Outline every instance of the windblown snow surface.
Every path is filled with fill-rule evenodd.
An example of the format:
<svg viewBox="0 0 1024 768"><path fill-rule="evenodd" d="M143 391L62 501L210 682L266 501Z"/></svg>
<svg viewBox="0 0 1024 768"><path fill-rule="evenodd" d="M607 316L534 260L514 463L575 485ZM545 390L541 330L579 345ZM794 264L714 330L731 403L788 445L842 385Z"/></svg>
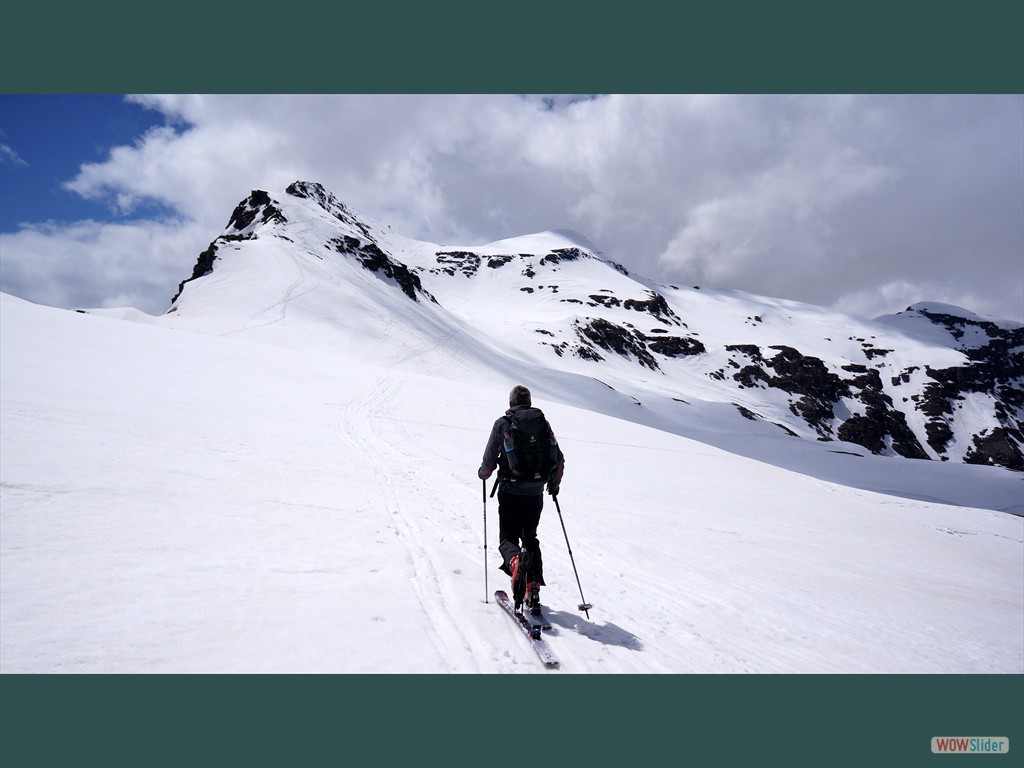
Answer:
<svg viewBox="0 0 1024 768"><path fill-rule="evenodd" d="M63 673L1024 673L1024 500L1021 474L1000 468L845 453L787 435L772 425L737 434L735 407L704 405L691 427L659 428L658 416L608 386L627 374L606 366L601 382L521 355L504 355L498 341L508 308L474 307L471 292L448 322L430 301L373 301L382 281L364 269L339 282L324 263L278 253L266 238L246 243L246 267L225 266L187 288L174 313L156 319L130 310L76 312L34 305L4 294L0 303L0 431L0 672ZM489 430L517 382L531 386L567 457L559 513L548 496L540 528L548 586L541 593L555 628L547 640L563 663L548 672L491 596L508 581L497 568L497 507L475 475ZM581 590L594 609L580 613ZM216 287L218 302L200 300Z"/></svg>

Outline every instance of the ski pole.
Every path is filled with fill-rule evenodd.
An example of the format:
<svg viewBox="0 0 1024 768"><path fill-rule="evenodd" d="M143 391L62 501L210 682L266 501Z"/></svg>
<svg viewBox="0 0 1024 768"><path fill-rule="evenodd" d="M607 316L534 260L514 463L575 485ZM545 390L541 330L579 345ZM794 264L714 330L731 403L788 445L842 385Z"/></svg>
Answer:
<svg viewBox="0 0 1024 768"><path fill-rule="evenodd" d="M486 479L482 479L483 501L483 514L484 536L484 545L483 543L484 557L485 587L485 603L489 603L489 592L487 566L487 527L486 508L487 498Z"/></svg>
<svg viewBox="0 0 1024 768"><path fill-rule="evenodd" d="M563 531L574 572L581 595L582 603L578 606L578 610L585 612L589 620L589 610L593 608L593 605L586 602L581 585L566 531L559 504L557 499L557 495L553 495L553 497Z"/></svg>

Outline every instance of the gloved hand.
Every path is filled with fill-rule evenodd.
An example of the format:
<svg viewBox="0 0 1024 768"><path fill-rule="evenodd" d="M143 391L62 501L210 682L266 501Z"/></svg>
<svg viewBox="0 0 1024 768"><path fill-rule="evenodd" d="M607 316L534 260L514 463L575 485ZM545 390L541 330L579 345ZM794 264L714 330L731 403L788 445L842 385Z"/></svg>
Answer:
<svg viewBox="0 0 1024 768"><path fill-rule="evenodd" d="M549 484L547 489L549 494L553 497L557 497L559 490L559 486L552 486Z"/></svg>
<svg viewBox="0 0 1024 768"><path fill-rule="evenodd" d="M485 471L482 466L478 471L478 478L485 480L489 479L492 474L493 474L493 470Z"/></svg>

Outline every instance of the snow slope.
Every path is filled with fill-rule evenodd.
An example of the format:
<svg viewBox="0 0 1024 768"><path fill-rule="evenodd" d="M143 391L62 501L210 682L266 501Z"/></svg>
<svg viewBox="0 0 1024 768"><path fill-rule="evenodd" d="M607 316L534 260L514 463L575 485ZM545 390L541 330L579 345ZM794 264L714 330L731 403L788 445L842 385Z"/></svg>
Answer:
<svg viewBox="0 0 1024 768"><path fill-rule="evenodd" d="M247 244L261 270L214 271L209 278L238 281L279 269L279 280L256 280L217 294L246 297L244 305L203 304L201 279L187 286L177 313L153 319L60 311L0 296L0 672L754 673L833 672L1024 673L1024 518L994 510L1020 490L1020 476L997 469L806 451L815 442L747 434L799 473L644 423L660 416L590 378L504 354L474 330L450 324L429 301L381 304L367 288L314 263L272 257ZM496 503L486 505L487 549L481 484L475 475L490 424L503 410L510 385L527 382L552 422L568 460L560 507L586 598L595 605L589 620L574 609L580 597L556 510L548 498L540 531L549 586L542 593L556 627L549 641L563 661L560 672L545 672L522 637L487 595L506 581L498 570ZM829 480L823 457L880 470L876 485L900 485L892 495ZM948 503L956 485L969 485L970 506ZM883 465L931 469L885 477ZM710 436L717 424L706 415L701 423ZM566 397L566 381L581 385Z"/></svg>
<svg viewBox="0 0 1024 768"><path fill-rule="evenodd" d="M282 196L256 190L242 202L163 318L134 319L207 334L226 335L447 378L496 383L501 390L511 380L528 380L538 397L654 427L820 479L886 494L1024 514L1024 474L962 463L976 435L1001 426L997 413L1012 427L1024 409L1009 402L995 402L990 391L1002 386L1019 393L1024 371L1007 371L1007 382L983 382L982 390L962 398L956 388L931 398L926 368L952 369L968 359L951 335L916 313L870 321L795 302L720 290L656 285L609 262L580 234L563 230L537 233L480 246L445 246L402 238L384 225L358 216L319 185L298 181ZM890 433L877 454L858 444L835 439L840 423L883 399L890 403L890 416L907 420L923 453L945 462L896 459ZM793 350L799 364L779 385L765 386L765 359L784 347ZM858 370L875 375L879 389L868 393L854 386L833 405L826 377L847 386ZM941 455L924 439L928 420L936 420L950 435ZM740 367L759 368L760 377L738 384L735 378ZM801 415L807 400L823 414L815 423ZM951 413L927 416L920 410L924 402Z"/></svg>

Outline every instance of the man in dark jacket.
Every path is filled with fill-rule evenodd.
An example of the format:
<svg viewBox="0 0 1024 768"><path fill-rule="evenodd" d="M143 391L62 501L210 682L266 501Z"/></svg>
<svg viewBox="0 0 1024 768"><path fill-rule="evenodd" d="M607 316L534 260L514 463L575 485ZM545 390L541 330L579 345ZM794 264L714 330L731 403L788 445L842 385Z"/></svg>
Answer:
<svg viewBox="0 0 1024 768"><path fill-rule="evenodd" d="M557 495L563 474L564 458L553 433L540 410L532 407L531 393L525 386L517 385L510 393L509 410L494 423L477 476L486 481L498 468L499 550L504 562L499 568L512 578L512 593L517 609L524 601L528 607L539 606L539 588L544 585L542 558L537 532L543 505L543 493L545 486L552 497ZM530 429L531 425L541 425L543 432L544 452L550 470L543 476L536 474L526 477L517 465L517 457L513 456L511 466L509 453L515 450L512 442L513 422L519 428Z"/></svg>

